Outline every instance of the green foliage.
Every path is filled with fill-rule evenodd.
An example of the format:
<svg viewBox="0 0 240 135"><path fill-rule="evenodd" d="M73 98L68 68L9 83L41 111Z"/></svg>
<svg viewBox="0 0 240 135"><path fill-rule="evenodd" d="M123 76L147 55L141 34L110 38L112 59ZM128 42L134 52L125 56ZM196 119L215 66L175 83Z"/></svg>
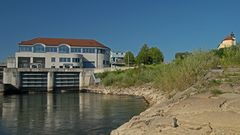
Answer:
<svg viewBox="0 0 240 135"><path fill-rule="evenodd" d="M158 64L163 62L164 61L164 57L162 53L159 48L155 47L150 48L146 45L148 44L144 44L137 56L137 62L139 65L142 64L146 65L146 64L150 65L151 64Z"/></svg>
<svg viewBox="0 0 240 135"><path fill-rule="evenodd" d="M149 46L148 48L147 44L144 44L137 56L137 63L140 64L147 64L148 62L148 54Z"/></svg>
<svg viewBox="0 0 240 135"><path fill-rule="evenodd" d="M238 45L234 46L228 48L224 48L217 50L215 50L211 51L215 53L214 54L220 58L220 64L224 66L239 66L240 64L240 46Z"/></svg>
<svg viewBox="0 0 240 135"><path fill-rule="evenodd" d="M124 57L124 59L125 65L129 66L133 66L135 64L135 60L134 55L131 51L130 51L126 52L126 53Z"/></svg>
<svg viewBox="0 0 240 135"><path fill-rule="evenodd" d="M148 83L153 83L154 86L159 89L164 91L169 92L173 90L177 90L180 91L185 89L192 85L202 78L208 71L210 68L215 67L218 60L218 58L211 53L201 52L197 52L186 58L182 60L177 60L169 64L160 64L154 65L140 66L137 68L119 72L110 72L102 78L102 81L103 85L108 86L126 87Z"/></svg>
<svg viewBox="0 0 240 135"><path fill-rule="evenodd" d="M209 86L218 86L222 83L220 79L214 79L209 81Z"/></svg>
<svg viewBox="0 0 240 135"><path fill-rule="evenodd" d="M148 64L158 64L163 62L164 58L164 57L162 53L159 48L155 47L153 47L149 49L148 52L148 58L149 56L148 61L149 59Z"/></svg>
<svg viewBox="0 0 240 135"><path fill-rule="evenodd" d="M197 52L186 54L180 55L179 58L168 64L161 64L147 65L152 62L156 64L160 57L155 57L155 51L159 53L156 48L148 48L146 44L145 44L138 55L137 60L141 63L145 65L139 65L139 67L134 69L130 69L125 71L108 72L100 74L99 77L102 78L102 84L106 86L126 87L144 84L147 83L152 83L154 87L158 88L160 90L167 92L171 92L172 90L179 91L185 90L203 78L210 69L218 67L218 65L222 65L227 67L230 66L240 66L240 47L239 45L228 48L221 49L217 50L213 50L209 52ZM220 85L222 83L221 80L213 80L209 82L212 87ZM215 89L211 91L214 95L221 94L221 91ZM153 59L149 62L149 57ZM239 81L237 77L235 81Z"/></svg>
<svg viewBox="0 0 240 135"><path fill-rule="evenodd" d="M222 91L217 89L213 89L212 91L211 89L211 93L215 96L222 94L224 93Z"/></svg>
<svg viewBox="0 0 240 135"><path fill-rule="evenodd" d="M175 59L183 59L192 54L188 52L179 52L175 54Z"/></svg>
<svg viewBox="0 0 240 135"><path fill-rule="evenodd" d="M194 53L190 56L182 60L179 59L175 61L174 62L164 66L160 75L158 75L154 82L156 87L157 87L164 91L170 91L174 90L179 91L183 90L191 86L203 77L208 71L210 69L216 66L218 62L218 58L213 55L212 53L202 52L196 52L198 53Z"/></svg>

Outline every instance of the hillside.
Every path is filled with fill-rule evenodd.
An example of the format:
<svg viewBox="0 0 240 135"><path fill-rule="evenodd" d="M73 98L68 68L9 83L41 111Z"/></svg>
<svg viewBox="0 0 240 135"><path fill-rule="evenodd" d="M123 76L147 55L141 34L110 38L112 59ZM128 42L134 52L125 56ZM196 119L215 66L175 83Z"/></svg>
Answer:
<svg viewBox="0 0 240 135"><path fill-rule="evenodd" d="M138 135L145 134L205 134L240 134L240 123L238 120L240 117L240 74L240 50L238 46L232 48L228 48L223 50L215 50L208 52L198 52L180 60L176 60L169 64L161 65L139 67L131 70L106 73L100 75L103 81L101 86L91 88L95 92L107 94L122 94L142 96L150 103L150 107L139 115L134 117L128 122L116 129L110 134L117 135L123 135L134 134Z"/></svg>

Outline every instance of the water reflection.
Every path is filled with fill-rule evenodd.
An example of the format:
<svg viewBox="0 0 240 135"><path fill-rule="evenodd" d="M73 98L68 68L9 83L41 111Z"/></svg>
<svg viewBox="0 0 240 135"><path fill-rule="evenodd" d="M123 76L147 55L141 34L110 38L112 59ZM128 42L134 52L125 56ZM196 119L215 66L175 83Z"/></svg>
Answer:
<svg viewBox="0 0 240 135"><path fill-rule="evenodd" d="M55 94L50 93L46 94L22 95L17 95L4 97L0 97L0 118L2 122L3 127L6 127L10 134L69 134L109 134L110 131L115 128L127 121L134 115L138 114L145 109L147 105L143 99L129 96L120 96L106 95L83 93L71 93Z"/></svg>

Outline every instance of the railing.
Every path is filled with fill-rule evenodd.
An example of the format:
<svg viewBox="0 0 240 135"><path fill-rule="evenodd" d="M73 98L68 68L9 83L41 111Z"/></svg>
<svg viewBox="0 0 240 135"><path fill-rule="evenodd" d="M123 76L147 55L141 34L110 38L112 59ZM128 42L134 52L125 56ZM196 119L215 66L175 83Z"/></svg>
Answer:
<svg viewBox="0 0 240 135"><path fill-rule="evenodd" d="M124 70L131 69L133 69L135 67L112 67L108 68L96 69L94 69L94 73L100 73L110 71Z"/></svg>

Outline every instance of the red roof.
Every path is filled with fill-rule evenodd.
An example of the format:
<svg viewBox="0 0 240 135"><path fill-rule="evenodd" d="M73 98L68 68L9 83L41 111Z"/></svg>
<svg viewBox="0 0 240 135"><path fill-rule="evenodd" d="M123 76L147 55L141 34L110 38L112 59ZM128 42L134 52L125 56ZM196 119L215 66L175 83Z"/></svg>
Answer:
<svg viewBox="0 0 240 135"><path fill-rule="evenodd" d="M233 40L235 39L231 36L227 36L227 37L223 39L225 40Z"/></svg>
<svg viewBox="0 0 240 135"><path fill-rule="evenodd" d="M58 38L33 38L35 39L20 42L19 45L33 45L37 43L41 43L46 45L47 46L57 46L61 44L67 44L71 46L84 47L94 47L109 48L104 45L94 40L86 39L74 39Z"/></svg>
<svg viewBox="0 0 240 135"><path fill-rule="evenodd" d="M235 40L235 36L233 32L230 34L230 35L223 39L226 40L230 40L234 41Z"/></svg>

